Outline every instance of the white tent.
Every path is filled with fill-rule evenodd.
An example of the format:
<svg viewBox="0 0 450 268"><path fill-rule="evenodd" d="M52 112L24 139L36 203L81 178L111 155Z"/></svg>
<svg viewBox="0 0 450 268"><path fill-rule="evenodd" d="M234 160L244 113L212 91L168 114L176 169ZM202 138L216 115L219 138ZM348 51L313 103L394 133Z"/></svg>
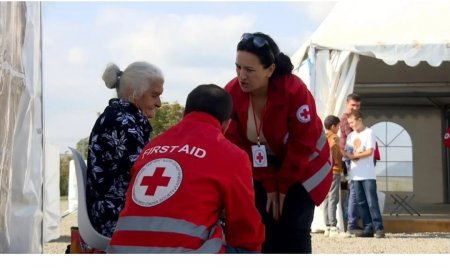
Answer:
<svg viewBox="0 0 450 268"><path fill-rule="evenodd" d="M0 253L43 253L42 242L59 237L59 149L50 145L44 146L42 95L41 47L41 6L39 2L0 2ZM44 159L44 151L49 152Z"/></svg>
<svg viewBox="0 0 450 268"><path fill-rule="evenodd" d="M354 90L356 74L361 56L378 59L389 65L394 65L398 62L403 62L407 65L413 67L425 62L434 67L441 65L445 61L450 61L450 1L407 1L397 0L395 1L344 1L338 2L328 16L305 44L293 55L291 59L295 67L295 71L308 85L315 98L318 114L323 120L328 114L341 115L345 107L345 97ZM317 209L312 230L319 230L324 226L321 209ZM343 212L338 211L339 220ZM343 228L341 220L338 227Z"/></svg>
<svg viewBox="0 0 450 268"><path fill-rule="evenodd" d="M301 70L305 68L309 70L310 77L304 79L310 82L309 87L315 97L319 114L323 118L329 114L341 115L343 111L346 96L353 91L357 67L360 55L377 58L392 66L400 60L411 66L416 66L423 60L433 67L438 66L444 61L450 61L450 1L409 1L397 0L395 1L346 1L338 2L334 8L312 36L291 58L298 75L302 77Z"/></svg>

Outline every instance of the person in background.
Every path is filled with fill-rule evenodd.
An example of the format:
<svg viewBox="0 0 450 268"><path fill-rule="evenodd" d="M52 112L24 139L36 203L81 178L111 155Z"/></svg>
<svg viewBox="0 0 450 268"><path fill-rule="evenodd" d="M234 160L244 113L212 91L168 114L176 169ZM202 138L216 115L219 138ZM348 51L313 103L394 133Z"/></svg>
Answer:
<svg viewBox="0 0 450 268"><path fill-rule="evenodd" d="M313 220L315 205L320 205L329 191L332 179L332 162L322 123L317 113L314 98L301 79L292 74L293 66L288 56L282 53L272 38L264 33L244 33L238 43L235 63L237 76L224 87L231 95L234 103L230 127L226 135L230 140L246 151L253 164L253 174L257 208L263 219L266 229L266 238L262 249L262 253L311 253L311 225Z"/></svg>
<svg viewBox="0 0 450 268"><path fill-rule="evenodd" d="M336 237L340 235L339 230L337 227L337 219L336 215L337 211L337 206L339 202L340 196L340 188L342 173L342 155L339 148L339 138L337 134L339 130L339 125L340 121L339 118L333 115L328 115L324 121L324 125L326 130L326 134L327 140L329 145L333 160L333 179L330 190L324 202L324 220L326 225L326 229L324 235L327 237ZM343 236L344 234L340 234Z"/></svg>
<svg viewBox="0 0 450 268"><path fill-rule="evenodd" d="M86 198L89 216L93 226L98 232L111 238L120 212L124 206L126 192L131 179L130 172L132 166L149 140L152 128L148 120L155 116L156 109L162 105L160 97L163 92L164 76L159 68L147 62L133 62L123 72L114 64L109 64L106 68L102 77L107 87L117 91L117 98L110 99L108 105L103 112L97 119L90 135L88 148Z"/></svg>
<svg viewBox="0 0 450 268"><path fill-rule="evenodd" d="M445 135L444 133L444 137L443 141L444 145L446 148L450 148L450 127L448 128L447 129Z"/></svg>
<svg viewBox="0 0 450 268"><path fill-rule="evenodd" d="M349 114L354 111L358 111L361 106L361 100L360 96L354 93L352 93L347 96L346 103L346 110L342 115L340 119L340 140L339 145L341 153L344 157L344 163L349 162L343 167L345 168L344 173L347 174L347 178L350 178L348 169L350 163L349 159L345 159L346 153L350 153L349 148L351 151L351 146L346 147L346 143L347 137L353 130L349 124L347 119ZM347 213L343 213L347 215L347 232L351 235L356 236L360 236L362 233L362 228L358 224L359 216L356 201L356 195L354 190L352 181L348 179L348 196L347 209L343 210Z"/></svg>
<svg viewBox="0 0 450 268"><path fill-rule="evenodd" d="M264 227L254 203L254 195L250 162L246 153L225 138L223 134L228 127L232 108L232 99L225 90L215 85L199 85L188 96L182 121L152 140L144 149L132 169L132 180L127 195L125 208L121 213L107 253L242 253L259 252L264 239ZM224 216L225 226L221 225L220 216Z"/></svg>
<svg viewBox="0 0 450 268"><path fill-rule="evenodd" d="M348 116L348 123L354 131L349 134L347 138L346 145L353 147L353 153L345 152L344 156L351 160L351 167L349 173L350 179L354 185L354 190L356 195L357 205L364 225L362 237L372 237L381 238L385 237L383 223L378 201L376 179L375 165L373 163L373 155L375 148L375 135L372 130L364 125L362 112L358 111L352 111Z"/></svg>

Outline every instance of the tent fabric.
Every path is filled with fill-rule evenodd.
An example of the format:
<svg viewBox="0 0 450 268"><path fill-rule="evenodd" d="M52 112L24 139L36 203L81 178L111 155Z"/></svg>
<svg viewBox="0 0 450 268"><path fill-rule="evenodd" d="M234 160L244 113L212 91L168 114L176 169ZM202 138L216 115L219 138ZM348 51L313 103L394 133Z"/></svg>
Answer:
<svg viewBox="0 0 450 268"><path fill-rule="evenodd" d="M48 242L52 240L60 238L60 224L61 220L60 197L60 162L59 145L47 143L46 141L45 146L44 171L45 177L43 191L43 238L44 242Z"/></svg>
<svg viewBox="0 0 450 268"><path fill-rule="evenodd" d="M43 168L43 138L41 64L41 7L39 2L0 2L0 125L0 253L42 253L42 221L43 217L42 206Z"/></svg>
<svg viewBox="0 0 450 268"><path fill-rule="evenodd" d="M313 65L312 74L313 79L311 80L314 84L310 87L314 90L314 96L316 101L317 111L319 115L322 119L329 115L339 115L343 113L344 105L338 105L346 102L345 99L348 94L352 92L356 73L356 67L360 56L344 51L340 52L332 50L321 50L316 52L316 64ZM322 70L325 70L326 75L321 74Z"/></svg>
<svg viewBox="0 0 450 268"><path fill-rule="evenodd" d="M309 81L308 87L314 96L318 113L322 120L329 114L339 116L343 113L345 106L345 98L354 88L357 66L360 55L376 58L382 60L387 64L392 65L401 60L410 66L415 66L423 61L432 66L438 66L444 61L450 61L450 1L411 1L398 0L394 1L339 1L327 17L309 39L294 54L291 58L294 68L294 72L305 81ZM324 227L319 218L323 214L319 212L313 223L315 227L320 226Z"/></svg>
<svg viewBox="0 0 450 268"><path fill-rule="evenodd" d="M408 66L416 66L421 61L425 61L432 66L437 67L444 61L450 61L450 20L448 16L450 12L450 1L411 1L397 0L395 1L342 1L337 3L334 8L305 45L301 48L295 56L295 60L300 61L305 58L306 47L311 46L321 49L344 51L348 51L358 54L378 58L391 65L403 60Z"/></svg>
<svg viewBox="0 0 450 268"><path fill-rule="evenodd" d="M77 210L78 208L78 191L76 173L74 160L70 160L69 165L69 172L68 193L68 209L65 213L71 213Z"/></svg>
<svg viewBox="0 0 450 268"><path fill-rule="evenodd" d="M309 39L294 54L291 58L295 68L294 72L306 81L310 81L308 85L316 100L319 114L323 120L327 114L341 115L344 109L345 96L353 91L356 68L359 55L363 55L380 59L390 65L403 61L410 66L415 66L423 60L432 66L438 66L444 61L450 61L450 20L448 16L450 12L450 1L381 1L370 2L360 1L339 1L327 17ZM306 72L309 77L304 77Z"/></svg>

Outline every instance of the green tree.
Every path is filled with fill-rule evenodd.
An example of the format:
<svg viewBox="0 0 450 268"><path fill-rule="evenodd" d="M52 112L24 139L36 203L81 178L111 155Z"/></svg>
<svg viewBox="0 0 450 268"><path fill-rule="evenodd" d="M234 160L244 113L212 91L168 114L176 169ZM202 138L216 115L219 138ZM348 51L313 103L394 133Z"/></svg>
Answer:
<svg viewBox="0 0 450 268"><path fill-rule="evenodd" d="M69 163L72 158L72 156L71 155L66 153L67 154L61 154L60 157L60 195L63 196L67 196L68 194L68 187L69 167Z"/></svg>
<svg viewBox="0 0 450 268"><path fill-rule="evenodd" d="M88 149L89 136L78 141L76 145L76 149L84 156L84 159L87 159Z"/></svg>
<svg viewBox="0 0 450 268"><path fill-rule="evenodd" d="M163 102L161 107L156 111L156 116L150 120L153 129L152 138L160 134L180 121L183 115L184 111L184 107L177 102L171 103Z"/></svg>

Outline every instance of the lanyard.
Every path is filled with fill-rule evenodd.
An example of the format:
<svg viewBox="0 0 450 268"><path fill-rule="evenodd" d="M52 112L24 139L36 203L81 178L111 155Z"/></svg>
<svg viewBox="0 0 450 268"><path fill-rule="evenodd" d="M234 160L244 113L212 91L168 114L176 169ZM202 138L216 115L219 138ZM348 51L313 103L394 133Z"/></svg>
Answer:
<svg viewBox="0 0 450 268"><path fill-rule="evenodd" d="M253 98L254 97L250 94L251 103L252 105L252 109L254 121L255 126L256 130L257 138L257 143L259 147L260 145L260 134L262 130L263 120L266 109L267 103L267 97L266 100L266 104L265 102L261 115L259 128L258 126L256 118L255 108Z"/></svg>

